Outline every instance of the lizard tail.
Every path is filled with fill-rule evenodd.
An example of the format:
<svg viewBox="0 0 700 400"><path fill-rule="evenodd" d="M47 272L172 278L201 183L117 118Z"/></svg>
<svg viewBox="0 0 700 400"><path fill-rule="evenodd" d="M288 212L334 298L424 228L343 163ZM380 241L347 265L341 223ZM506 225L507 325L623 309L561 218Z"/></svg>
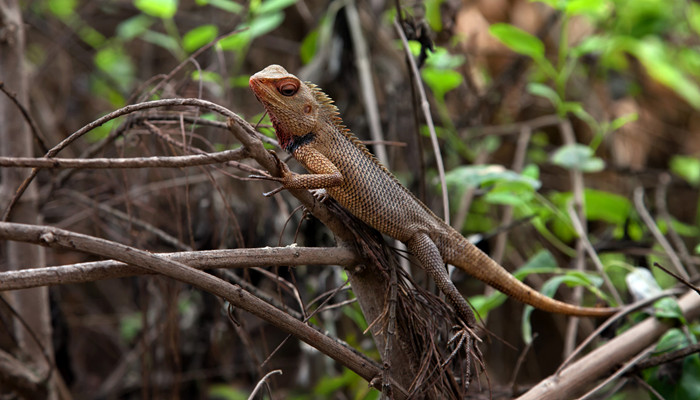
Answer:
<svg viewBox="0 0 700 400"><path fill-rule="evenodd" d="M538 292L517 279L501 266L455 231L446 241L448 245L440 250L446 261L494 288L519 301L544 311L569 315L593 317L604 317L609 316L620 310L613 308L593 308L576 306L553 299Z"/></svg>

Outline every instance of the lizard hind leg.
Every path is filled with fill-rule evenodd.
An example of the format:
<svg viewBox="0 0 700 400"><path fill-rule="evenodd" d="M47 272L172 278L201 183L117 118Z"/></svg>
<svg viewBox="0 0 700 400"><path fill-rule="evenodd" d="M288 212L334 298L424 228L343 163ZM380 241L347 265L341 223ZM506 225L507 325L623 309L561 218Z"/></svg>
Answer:
<svg viewBox="0 0 700 400"><path fill-rule="evenodd" d="M406 242L407 248L420 262L425 271L432 277L440 291L445 295L456 310L463 322L470 328L476 327L476 319L473 310L451 281L444 266L444 262L440 253L437 247L427 234L423 233L418 233Z"/></svg>

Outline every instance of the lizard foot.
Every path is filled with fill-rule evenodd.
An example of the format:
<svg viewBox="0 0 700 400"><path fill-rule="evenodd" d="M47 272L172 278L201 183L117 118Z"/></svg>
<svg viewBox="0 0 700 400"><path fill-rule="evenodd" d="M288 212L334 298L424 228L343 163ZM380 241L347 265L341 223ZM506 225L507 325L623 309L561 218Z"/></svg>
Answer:
<svg viewBox="0 0 700 400"><path fill-rule="evenodd" d="M264 180L278 182L282 183L284 182L284 178L280 177L275 177L268 175L249 175L248 177L251 179L260 180ZM283 185L271 191L263 193L263 196L268 197L272 196L276 194L285 189L286 189L284 185Z"/></svg>
<svg viewBox="0 0 700 400"><path fill-rule="evenodd" d="M315 199L322 203L326 203L325 202L330 196L325 189L321 188L319 189L310 189L311 194L312 194Z"/></svg>

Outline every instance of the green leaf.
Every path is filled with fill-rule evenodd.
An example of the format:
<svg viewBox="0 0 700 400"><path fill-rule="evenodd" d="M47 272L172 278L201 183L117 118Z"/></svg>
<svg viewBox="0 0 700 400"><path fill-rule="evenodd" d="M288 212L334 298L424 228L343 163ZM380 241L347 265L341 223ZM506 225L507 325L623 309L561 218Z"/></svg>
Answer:
<svg viewBox="0 0 700 400"><path fill-rule="evenodd" d="M233 14L237 14L244 10L244 6L240 4L230 0L196 0L196 4L200 6L206 5L210 5L214 7L218 8Z"/></svg>
<svg viewBox="0 0 700 400"><path fill-rule="evenodd" d="M270 13L261 15L257 17L251 21L248 31L253 38L263 35L270 32L280 26L284 20L284 14L280 12Z"/></svg>
<svg viewBox="0 0 700 400"><path fill-rule="evenodd" d="M593 150L589 147L578 143L571 145L566 145L559 148L552 156L552 163L567 169L578 170L585 172L597 172L603 170L605 165L603 160L593 155Z"/></svg>
<svg viewBox="0 0 700 400"><path fill-rule="evenodd" d="M611 122L609 127L610 131L615 131L619 129L628 123L631 122L637 121L638 117L638 113L634 112L632 113L626 114L615 119Z"/></svg>
<svg viewBox="0 0 700 400"><path fill-rule="evenodd" d="M689 3L688 16L688 21L691 27L695 32L696 34L700 34L700 4L693 2Z"/></svg>
<svg viewBox="0 0 700 400"><path fill-rule="evenodd" d="M665 43L658 40L653 40L637 41L635 46L630 49L644 66L651 77L672 89L692 106L696 108L700 108L700 89L696 83L687 77L674 61L670 59Z"/></svg>
<svg viewBox="0 0 700 400"><path fill-rule="evenodd" d="M125 315L120 318L120 325L119 329L120 331L120 335L125 342L131 342L139 333L142 329L142 324L143 320L140 312L136 312L129 314Z"/></svg>
<svg viewBox="0 0 700 400"><path fill-rule="evenodd" d="M501 181L506 182L520 182L529 185L533 190L537 190L541 186L541 182L506 169L502 166L498 165L473 165L469 166L463 166L455 168L446 174L446 184L450 185L472 187L478 187L488 183Z"/></svg>
<svg viewBox="0 0 700 400"><path fill-rule="evenodd" d="M607 0L571 0L566 4L565 9L566 14L570 16L581 15L587 15L596 18L603 18L610 14L613 8Z"/></svg>
<svg viewBox="0 0 700 400"><path fill-rule="evenodd" d="M167 19L172 18L177 11L178 4L178 0L134 0L134 4L138 9L147 14L155 17Z"/></svg>
<svg viewBox="0 0 700 400"><path fill-rule="evenodd" d="M200 71L196 70L192 72L192 81L198 81L200 80L204 82L209 82L214 83L220 86L223 84L224 80L221 75L213 71Z"/></svg>
<svg viewBox="0 0 700 400"><path fill-rule="evenodd" d="M154 44L163 48L169 51L174 54L178 54L180 51L180 46L177 39L171 36L152 30L148 30L139 36L141 39L147 42Z"/></svg>
<svg viewBox="0 0 700 400"><path fill-rule="evenodd" d="M665 297L655 302L654 305L655 316L658 318L668 318L677 319L685 324L686 322L681 309L677 302L673 299L669 297Z"/></svg>
<svg viewBox="0 0 700 400"><path fill-rule="evenodd" d="M207 398L215 399L230 400L247 400L249 397L249 393L243 391L230 385L226 384L213 384L208 386Z"/></svg>
<svg viewBox="0 0 700 400"><path fill-rule="evenodd" d="M528 202L533 199L535 190L530 182L527 183L523 181L499 181L492 187L484 197L484 200L492 204L517 206Z"/></svg>
<svg viewBox="0 0 700 400"><path fill-rule="evenodd" d="M512 273L517 279L522 280L528 275L535 273L553 273L557 271L558 267L553 255L549 250L544 249L539 251L533 256L522 266Z"/></svg>
<svg viewBox="0 0 700 400"><path fill-rule="evenodd" d="M441 32L443 28L440 10L440 7L444 0L426 0L424 3L425 13L425 17L431 29L435 32Z"/></svg>
<svg viewBox="0 0 700 400"><path fill-rule="evenodd" d="M256 9L253 11L257 14L271 13L275 13L284 9L296 3L298 0L266 0Z"/></svg>
<svg viewBox="0 0 700 400"><path fill-rule="evenodd" d="M305 36L301 43L299 51L300 58L303 64L308 64L313 58L316 53L319 33L319 29L314 29Z"/></svg>
<svg viewBox="0 0 700 400"><path fill-rule="evenodd" d="M490 26L489 30L490 34L499 40L509 48L517 53L529 56L535 59L544 59L544 45L540 39L512 25L504 23L498 23Z"/></svg>
<svg viewBox="0 0 700 400"><path fill-rule="evenodd" d="M455 69L463 65L467 58L460 54L452 54L445 48L437 45L434 50L430 54L426 61L426 66L444 70ZM416 51L415 56L418 56L420 52L420 43L412 41L418 45L415 50Z"/></svg>
<svg viewBox="0 0 700 400"><path fill-rule="evenodd" d="M700 159L693 157L679 155L675 155L670 161L670 168L673 173L681 177L694 186L698 186L700 183Z"/></svg>
<svg viewBox="0 0 700 400"><path fill-rule="evenodd" d="M215 25L202 25L187 32L183 37L182 41L184 50L189 53L193 52L216 38L218 34L218 27Z"/></svg>
<svg viewBox="0 0 700 400"><path fill-rule="evenodd" d="M117 36L120 38L128 41L140 36L156 21L148 15L143 14L139 14L124 21L117 26Z"/></svg>
<svg viewBox="0 0 700 400"><path fill-rule="evenodd" d="M104 72L112 77L114 81L119 83L124 92L129 91L135 78L135 69L132 61L130 57L124 50L122 46L115 44L101 49L95 54L94 61L96 66Z"/></svg>
<svg viewBox="0 0 700 400"><path fill-rule="evenodd" d="M495 291L487 296L483 295L478 295L469 297L469 303L474 309L477 314L482 318L486 319L489 312L503 304L507 299L506 295L497 291Z"/></svg>
<svg viewBox="0 0 700 400"><path fill-rule="evenodd" d="M536 96L542 97L548 99L554 106L557 110L562 105L562 101L558 94L553 89L546 85L540 83L532 82L527 84L527 91L532 94Z"/></svg>
<svg viewBox="0 0 700 400"><path fill-rule="evenodd" d="M436 98L443 100L446 93L458 87L462 83L463 79L462 75L455 71L447 69L447 70L432 68L424 68L421 72L423 79L433 92Z"/></svg>
<svg viewBox="0 0 700 400"><path fill-rule="evenodd" d="M584 193L585 209L586 218L589 220L604 221L612 224L621 225L625 224L633 208L631 202L625 197L608 192L591 189L585 189Z"/></svg>
<svg viewBox="0 0 700 400"><path fill-rule="evenodd" d="M74 14L75 9L77 5L77 0L49 0L48 5L50 12L56 16L60 19L64 19Z"/></svg>

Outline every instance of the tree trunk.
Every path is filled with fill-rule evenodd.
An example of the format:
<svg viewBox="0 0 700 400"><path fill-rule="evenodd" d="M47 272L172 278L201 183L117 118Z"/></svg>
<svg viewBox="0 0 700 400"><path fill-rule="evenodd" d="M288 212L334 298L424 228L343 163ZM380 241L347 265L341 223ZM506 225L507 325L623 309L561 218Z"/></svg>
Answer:
<svg viewBox="0 0 700 400"><path fill-rule="evenodd" d="M39 383L47 375L50 367L43 352L52 358L51 324L50 317L48 291L46 287L15 291L8 295L10 304L26 323L27 327L15 319L13 323L14 334L18 348L14 353L15 357L27 361L28 370L35 371ZM19 1L0 0L0 79L8 92L14 95L20 104L28 107L28 79L24 62L25 34ZM34 156L32 134L27 123L18 108L8 96L0 93L0 156L27 157ZM8 241L3 246L4 255L2 265L3 269L11 270L45 265L45 254L43 248L23 243ZM28 189L14 207L9 218L10 221L32 224L40 223L41 219L37 211L38 190L35 182ZM3 211L17 189L28 173L27 169L9 168L1 168L0 173L0 196ZM27 328L32 330L40 345L32 337ZM5 382L9 387L14 382ZM42 390L53 391L43 386Z"/></svg>

